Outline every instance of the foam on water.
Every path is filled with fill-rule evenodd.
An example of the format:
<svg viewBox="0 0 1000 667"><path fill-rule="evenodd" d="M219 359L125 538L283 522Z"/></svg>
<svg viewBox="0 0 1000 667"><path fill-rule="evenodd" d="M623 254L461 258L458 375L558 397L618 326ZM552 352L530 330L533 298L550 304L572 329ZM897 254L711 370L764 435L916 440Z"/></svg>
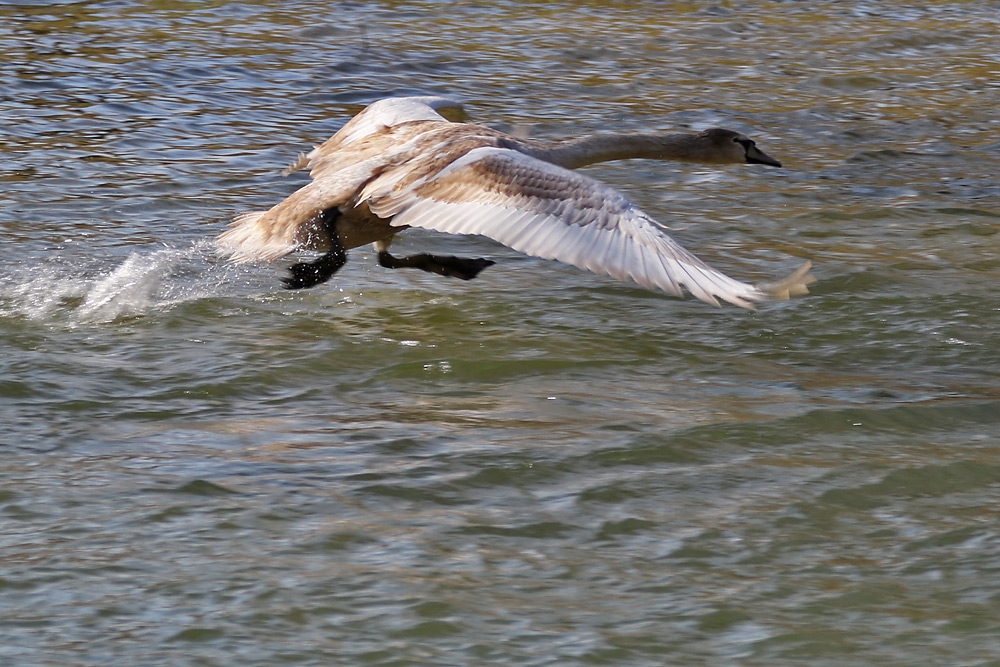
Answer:
<svg viewBox="0 0 1000 667"><path fill-rule="evenodd" d="M113 265L87 257L55 257L50 260L34 259L16 267L8 274L0 277L0 316L17 317L72 326L86 324L105 323L166 310L184 302L234 294L250 284L248 268L226 264L216 259L212 240L202 240L180 248L172 246L135 250Z"/></svg>

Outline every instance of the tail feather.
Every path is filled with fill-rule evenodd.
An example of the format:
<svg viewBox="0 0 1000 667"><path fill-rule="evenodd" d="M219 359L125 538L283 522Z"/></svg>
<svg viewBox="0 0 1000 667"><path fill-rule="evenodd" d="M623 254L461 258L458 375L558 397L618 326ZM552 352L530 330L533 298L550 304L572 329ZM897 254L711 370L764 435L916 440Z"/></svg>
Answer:
<svg viewBox="0 0 1000 667"><path fill-rule="evenodd" d="M786 300L793 296L808 294L808 285L816 282L816 278L809 272L812 266L811 261L807 261L794 272L785 278L770 282L758 284L757 288L773 299Z"/></svg>
<svg viewBox="0 0 1000 667"><path fill-rule="evenodd" d="M294 246L283 239L272 235L268 226L261 221L268 211L253 211L238 215L230 224L230 228L217 238L218 253L237 263L274 260L288 254L294 250Z"/></svg>
<svg viewBox="0 0 1000 667"><path fill-rule="evenodd" d="M228 229L217 238L219 252L236 262L271 261L301 249L323 249L329 245L329 236L322 221L322 212L343 199L343 188L332 187L331 181L323 180L309 183L267 211L259 211L244 213L236 217Z"/></svg>

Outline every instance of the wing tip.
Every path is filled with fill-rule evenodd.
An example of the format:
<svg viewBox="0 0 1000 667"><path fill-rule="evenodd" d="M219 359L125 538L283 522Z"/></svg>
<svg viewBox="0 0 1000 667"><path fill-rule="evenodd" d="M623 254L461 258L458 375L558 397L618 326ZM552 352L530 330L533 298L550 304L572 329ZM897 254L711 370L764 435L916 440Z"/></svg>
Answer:
<svg viewBox="0 0 1000 667"><path fill-rule="evenodd" d="M818 281L810 272L812 262L807 260L791 274L778 280L758 284L757 288L771 299L778 300L787 300L794 296L801 296L809 293L808 286Z"/></svg>

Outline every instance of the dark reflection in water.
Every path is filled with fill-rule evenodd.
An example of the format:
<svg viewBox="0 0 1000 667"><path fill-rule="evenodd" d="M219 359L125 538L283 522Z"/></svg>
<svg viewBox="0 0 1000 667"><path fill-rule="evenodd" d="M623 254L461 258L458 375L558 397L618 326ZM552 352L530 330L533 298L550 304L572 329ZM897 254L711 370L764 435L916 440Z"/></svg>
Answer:
<svg viewBox="0 0 1000 667"><path fill-rule="evenodd" d="M0 471L0 664L665 664L989 664L1000 652L997 508L1000 327L995 294L1000 203L994 3L584 3L37 2L0 5L0 426L4 449ZM635 161L587 170L624 191L698 254L743 279L773 278L809 256L821 281L808 297L746 313L672 299L513 252L483 239L412 233L399 246L493 257L499 263L471 283L382 271L360 251L330 285L296 295L278 290L278 267L233 267L216 260L211 240L237 212L271 205L303 182L277 175L284 165L379 96L434 93L461 98L475 121L551 139L603 131L728 126L756 136L787 168L706 168Z"/></svg>

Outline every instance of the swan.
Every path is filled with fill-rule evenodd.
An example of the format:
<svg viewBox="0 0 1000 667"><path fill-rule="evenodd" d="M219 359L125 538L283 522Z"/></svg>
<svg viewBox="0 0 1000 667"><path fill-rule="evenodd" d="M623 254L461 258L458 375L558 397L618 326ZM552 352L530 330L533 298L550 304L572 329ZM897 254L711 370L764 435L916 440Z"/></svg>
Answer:
<svg viewBox="0 0 1000 667"><path fill-rule="evenodd" d="M389 268L413 268L468 280L495 263L489 259L423 254L399 258L387 252L394 235L410 227L455 234L481 234L528 255L555 260L682 297L681 285L696 297L718 307L717 297L744 308L753 308L753 302L808 293L806 286L814 281L807 262L785 279L756 286L733 279L707 265L666 234L664 227L645 214L617 190L572 170L596 162L629 158L646 158L708 164L745 163L781 166L741 133L715 127L696 134L604 134L557 142L546 142L517 137L479 125L448 121L439 111L462 111L461 103L442 97L386 98L372 103L327 140L294 162L284 173L308 167L312 181L270 209L240 214L217 239L220 252L234 262L271 261L303 249L325 252L318 260L294 264L282 283L289 289L309 288L326 281L346 263L346 250L373 242L380 265Z"/></svg>

